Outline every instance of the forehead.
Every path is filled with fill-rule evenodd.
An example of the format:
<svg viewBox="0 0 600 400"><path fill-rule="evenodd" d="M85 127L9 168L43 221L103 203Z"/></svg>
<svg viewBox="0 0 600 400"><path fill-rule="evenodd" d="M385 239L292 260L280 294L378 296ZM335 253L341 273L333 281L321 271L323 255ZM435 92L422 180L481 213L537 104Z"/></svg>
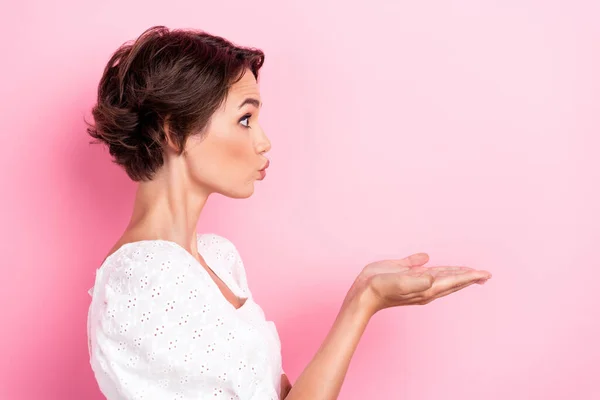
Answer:
<svg viewBox="0 0 600 400"><path fill-rule="evenodd" d="M225 107L229 109L232 108L237 109L240 104L247 98L253 98L261 101L258 83L251 71L247 70L241 79L230 87L227 97Z"/></svg>

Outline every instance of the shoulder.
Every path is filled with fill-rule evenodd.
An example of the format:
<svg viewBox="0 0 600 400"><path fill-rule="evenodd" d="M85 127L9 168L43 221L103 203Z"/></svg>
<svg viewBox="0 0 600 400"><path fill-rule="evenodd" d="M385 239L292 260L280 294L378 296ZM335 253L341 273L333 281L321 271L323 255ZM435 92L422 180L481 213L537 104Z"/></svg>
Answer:
<svg viewBox="0 0 600 400"><path fill-rule="evenodd" d="M233 338L248 333L236 331L238 322L209 277L185 250L172 242L150 241L146 242L134 242L113 254L98 271L97 283L88 317L88 333L90 342L90 356L96 372L110 375L115 382L129 384L140 383L156 391L154 398L173 398L175 391L184 386L202 398L228 383L221 381L221 376L228 373L238 354L231 350ZM167 388L160 382L168 382Z"/></svg>
<svg viewBox="0 0 600 400"><path fill-rule="evenodd" d="M106 259L100 269L104 279L101 285L110 293L115 293L123 295L151 296L159 292L163 294L178 291L184 287L195 286L202 284L202 277L194 267L191 256L187 257L185 251L173 242L158 240L142 240L144 241L131 242L124 245Z"/></svg>
<svg viewBox="0 0 600 400"><path fill-rule="evenodd" d="M92 297L91 318L92 329L104 331L106 335L116 334L135 333L143 336L157 329L161 332L167 328L178 331L186 328L186 322L193 318L203 323L210 323L221 315L222 307L211 285L210 279L194 262L194 258L174 242L154 241L133 242L120 249L107 259L98 271Z"/></svg>
<svg viewBox="0 0 600 400"><path fill-rule="evenodd" d="M247 280L245 267L238 249L229 239L214 233L207 233L203 234L198 234L198 250L209 264L213 267L218 268L222 268L222 272L231 275L235 280L237 285L245 291L249 291Z"/></svg>
<svg viewBox="0 0 600 400"><path fill-rule="evenodd" d="M205 233L201 234L197 234L197 242L199 251L208 251L212 253L219 254L225 257L239 257L239 253L235 245L230 240L223 236L213 233Z"/></svg>

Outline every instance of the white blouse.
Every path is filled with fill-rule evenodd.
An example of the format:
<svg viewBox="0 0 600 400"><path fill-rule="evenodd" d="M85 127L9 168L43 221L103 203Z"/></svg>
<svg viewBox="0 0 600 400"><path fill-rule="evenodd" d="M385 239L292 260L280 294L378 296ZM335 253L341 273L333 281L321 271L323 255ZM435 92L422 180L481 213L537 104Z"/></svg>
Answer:
<svg viewBox="0 0 600 400"><path fill-rule="evenodd" d="M245 302L238 310L225 298L212 278L195 257L175 242L160 240L144 240L125 244L107 258L96 272L95 286L90 290L92 299L88 314L88 333L90 362L100 389L108 400L148 400L251 399L257 400L279 399L282 369L280 341L274 323L266 320L263 310L254 302L247 284L245 270L238 251L229 240L214 234L198 234L198 251L211 269L239 298L246 298Z"/></svg>

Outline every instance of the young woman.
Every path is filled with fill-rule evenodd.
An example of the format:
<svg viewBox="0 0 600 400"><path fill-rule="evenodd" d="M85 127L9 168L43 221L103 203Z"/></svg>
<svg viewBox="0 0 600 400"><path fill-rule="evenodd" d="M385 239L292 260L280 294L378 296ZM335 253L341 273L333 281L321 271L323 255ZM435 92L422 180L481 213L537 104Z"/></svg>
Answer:
<svg viewBox="0 0 600 400"><path fill-rule="evenodd" d="M120 47L110 59L99 84L98 97L88 131L95 141L106 144L112 157L138 186L130 223L97 271L88 318L90 362L101 390L108 400L227 399L336 399L352 356L370 318L383 308L427 303L475 283L481 284L491 277L490 273L465 267L425 267L429 257L421 252L403 259L379 261L365 266L349 290L328 336L292 387L282 369L280 343L276 328L254 301L246 279L244 265L234 245L226 238L213 234L195 232L199 216L209 196L215 192L235 199L252 196L255 181L264 179L269 162L265 155L271 146L258 121L261 103L257 80L265 56L260 50L235 46L225 39L194 30L171 30L159 26L148 29L139 38Z"/></svg>

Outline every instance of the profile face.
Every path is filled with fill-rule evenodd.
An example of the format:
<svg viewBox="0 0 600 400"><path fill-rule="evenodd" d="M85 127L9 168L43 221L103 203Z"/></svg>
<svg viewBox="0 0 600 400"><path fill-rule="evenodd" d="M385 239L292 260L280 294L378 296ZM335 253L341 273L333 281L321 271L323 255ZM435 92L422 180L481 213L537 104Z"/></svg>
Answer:
<svg viewBox="0 0 600 400"><path fill-rule="evenodd" d="M247 70L239 81L232 85L224 102L211 117L203 133L190 136L187 141L183 155L191 183L199 189L208 193L218 193L233 198L247 198L253 194L255 181L263 179L268 161L264 154L270 150L271 144L258 122L260 108L262 104L258 84L251 71Z"/></svg>

